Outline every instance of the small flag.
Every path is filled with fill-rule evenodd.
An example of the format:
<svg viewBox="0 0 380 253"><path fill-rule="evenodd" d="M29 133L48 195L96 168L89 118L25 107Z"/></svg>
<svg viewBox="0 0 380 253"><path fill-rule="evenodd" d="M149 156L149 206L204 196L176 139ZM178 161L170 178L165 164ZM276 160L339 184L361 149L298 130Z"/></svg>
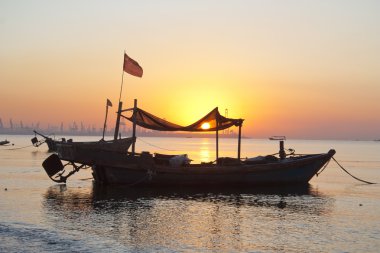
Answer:
<svg viewBox="0 0 380 253"><path fill-rule="evenodd" d="M124 54L124 59L123 70L128 73L134 76L138 77L142 77L143 73L143 69L142 68L136 61L131 58L125 53Z"/></svg>
<svg viewBox="0 0 380 253"><path fill-rule="evenodd" d="M108 106L112 107L112 103L108 98L107 100L107 106Z"/></svg>

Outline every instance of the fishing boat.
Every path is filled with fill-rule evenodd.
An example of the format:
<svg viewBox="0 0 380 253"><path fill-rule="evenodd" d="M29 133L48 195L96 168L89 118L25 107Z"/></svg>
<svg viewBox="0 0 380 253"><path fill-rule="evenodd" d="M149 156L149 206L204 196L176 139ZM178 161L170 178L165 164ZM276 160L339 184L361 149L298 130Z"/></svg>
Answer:
<svg viewBox="0 0 380 253"><path fill-rule="evenodd" d="M61 160L88 165L94 165L103 159L109 157L113 153L117 154L126 155L130 146L134 142L134 138L121 138L119 139L111 140L107 140L102 139L98 141L84 142L62 142L56 143L57 152L58 156Z"/></svg>
<svg viewBox="0 0 380 253"><path fill-rule="evenodd" d="M211 186L216 185L223 186L234 185L249 186L268 185L291 184L307 184L312 177L326 164L335 153L334 149L327 152L329 153L286 158L282 160L272 157L266 158L257 163L246 161L241 161L228 158L220 158L216 164L182 164L179 166L171 166L170 163L157 163L157 157L149 154L143 154L132 159L128 159L120 164L99 164L92 166L93 173L95 181L104 184L144 185L149 186L169 186L178 185L189 186L194 185Z"/></svg>
<svg viewBox="0 0 380 253"><path fill-rule="evenodd" d="M0 141L0 145L8 145L10 142L7 140L3 140L5 141Z"/></svg>
<svg viewBox="0 0 380 253"><path fill-rule="evenodd" d="M65 183L68 177L86 167L91 167L95 183L104 184L116 184L130 186L171 186L175 185L190 186L224 186L235 185L252 187L260 185L305 184L324 167L335 154L335 150L330 150L326 153L305 155L287 154L284 145L284 140L280 140L280 149L277 155L241 159L240 155L241 149L241 130L244 119L233 119L222 116L216 108L199 120L189 126L181 126L167 121L137 107L137 100L135 100L134 107L122 111L122 102L120 102L117 117L117 123L122 117L133 122L133 135L128 140L132 147L131 151L125 150L121 152L110 148L104 148L103 144L86 146L82 144L67 146L63 143L58 144L58 154L53 154L44 161L43 167L52 180L59 183ZM159 154L153 154L147 151L139 153L135 152L136 126L161 131L215 132L216 146L216 160L206 163L193 164L186 154L173 155ZM237 157L219 157L219 131L224 130L234 126L238 127L238 140ZM74 168L69 172L65 172L65 167L70 165ZM133 113L128 118L122 114L128 111ZM118 135L118 127L115 127L115 141ZM62 161L67 162L64 166Z"/></svg>

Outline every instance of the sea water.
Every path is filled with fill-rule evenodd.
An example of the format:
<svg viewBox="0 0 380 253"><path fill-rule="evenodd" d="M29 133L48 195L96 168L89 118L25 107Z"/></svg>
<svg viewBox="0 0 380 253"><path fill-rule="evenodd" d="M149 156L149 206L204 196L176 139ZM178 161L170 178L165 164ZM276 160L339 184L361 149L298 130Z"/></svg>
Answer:
<svg viewBox="0 0 380 253"><path fill-rule="evenodd" d="M34 136L0 136L0 139L9 139L15 146L0 146L0 252L380 252L380 184L367 185L352 178L344 172L332 161L320 175L312 179L308 187L225 188L165 188L159 189L97 186L92 183L91 170L83 170L69 178L67 185L60 185L51 181L45 173L40 163L49 155L46 144L36 148L31 146L30 139ZM380 142L368 141L346 141L286 140L285 147L295 149L297 153L323 153L333 148L337 151L335 158L353 175L366 180L380 183ZM166 138L140 137L137 142L137 151L177 154L186 154L195 162L215 161L215 140L211 138ZM278 153L278 142L266 140L242 139L242 158ZM237 139L220 139L219 155L237 157ZM73 137L74 141L98 140L94 137Z"/></svg>

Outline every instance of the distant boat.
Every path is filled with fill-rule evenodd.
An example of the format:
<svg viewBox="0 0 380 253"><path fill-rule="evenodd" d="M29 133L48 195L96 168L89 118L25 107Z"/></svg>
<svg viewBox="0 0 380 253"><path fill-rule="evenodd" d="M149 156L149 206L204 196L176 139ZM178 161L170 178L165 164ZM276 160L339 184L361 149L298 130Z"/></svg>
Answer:
<svg viewBox="0 0 380 253"><path fill-rule="evenodd" d="M0 145L8 145L10 142L7 140L3 140L5 141L0 141Z"/></svg>
<svg viewBox="0 0 380 253"><path fill-rule="evenodd" d="M286 140L286 136L273 136L268 138L270 139L268 140L279 140L277 141L282 140Z"/></svg>

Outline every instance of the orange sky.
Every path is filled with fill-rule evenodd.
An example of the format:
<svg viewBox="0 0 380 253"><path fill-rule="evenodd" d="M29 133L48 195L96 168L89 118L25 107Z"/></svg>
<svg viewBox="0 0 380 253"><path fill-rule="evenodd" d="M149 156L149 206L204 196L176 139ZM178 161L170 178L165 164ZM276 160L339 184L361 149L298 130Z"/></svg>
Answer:
<svg viewBox="0 0 380 253"><path fill-rule="evenodd" d="M107 97L115 104L111 111L115 112L120 88L124 50L144 68L144 75L141 79L125 74L122 100L130 107L135 97L143 109L182 125L190 124L217 106L223 115L227 107L230 117L245 118L243 134L261 139L273 135L285 135L290 138L325 139L380 139L380 34L377 29L380 22L380 3L375 1L190 1L186 3L171 1L112 1L107 3L100 1L16 1L6 0L0 2L0 116L7 127L10 117L16 122L60 125L61 121L66 125L75 121L102 127ZM113 125L114 119L111 112L108 125Z"/></svg>

